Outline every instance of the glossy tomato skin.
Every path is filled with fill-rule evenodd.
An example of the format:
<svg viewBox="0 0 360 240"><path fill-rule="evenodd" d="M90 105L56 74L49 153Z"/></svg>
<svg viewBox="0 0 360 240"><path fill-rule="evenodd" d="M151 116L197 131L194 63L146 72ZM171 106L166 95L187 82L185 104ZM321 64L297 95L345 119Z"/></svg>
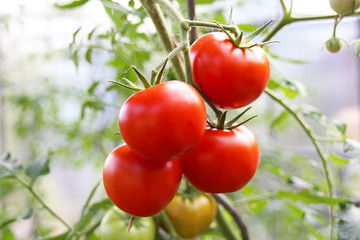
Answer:
<svg viewBox="0 0 360 240"><path fill-rule="evenodd" d="M203 192L216 193L224 193L237 191L246 185L253 177L257 169L259 161L259 148L255 136L245 126L241 126L232 130L223 130L207 128L203 137L199 144L194 147L190 152L180 158L184 175L189 182L195 187Z"/></svg>
<svg viewBox="0 0 360 240"><path fill-rule="evenodd" d="M178 190L182 175L181 165L179 160L175 159L171 161L157 162L148 161L144 159L131 150L126 144L124 144L113 150L108 156L105 162L103 170L103 181L106 192L111 201L120 209L132 215L144 217L151 216L159 212L166 207Z"/></svg>
<svg viewBox="0 0 360 240"><path fill-rule="evenodd" d="M216 215L216 203L214 198L210 195L202 193L198 195L193 198L186 198L180 195L176 195L170 203L165 209L165 213L166 213L174 228L180 237L185 238L192 238L202 233L207 230L214 219Z"/></svg>
<svg viewBox="0 0 360 240"><path fill-rule="evenodd" d="M171 81L159 84L134 94L124 103L120 111L119 118L119 123L120 131L125 142L133 150L145 158L154 161L162 161L176 158L188 152L192 147L198 143L204 134L207 118L205 105L199 93L192 87L184 82L176 81Z"/></svg>
<svg viewBox="0 0 360 240"><path fill-rule="evenodd" d="M154 240L156 233L156 225L153 218L149 217L135 218L130 233L127 231L129 222L126 213L115 207L107 212L103 218L100 225L100 240Z"/></svg>
<svg viewBox="0 0 360 240"><path fill-rule="evenodd" d="M191 46L190 53L192 65L192 72L194 81L205 95L218 107L228 109L240 108L249 104L256 100L262 94L266 87L269 80L270 72L270 65L265 51L259 47L254 47L247 49L238 49L229 39L225 33L219 32L205 34L201 37Z"/></svg>

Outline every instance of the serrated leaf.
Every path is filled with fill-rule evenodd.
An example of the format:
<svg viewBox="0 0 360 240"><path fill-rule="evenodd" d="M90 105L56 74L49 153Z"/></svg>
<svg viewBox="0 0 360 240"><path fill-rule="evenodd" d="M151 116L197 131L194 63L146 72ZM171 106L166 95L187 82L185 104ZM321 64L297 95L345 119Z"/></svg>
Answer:
<svg viewBox="0 0 360 240"><path fill-rule="evenodd" d="M324 196L317 195L312 193L307 189L305 189L298 192L278 191L277 194L278 198L283 199L288 199L294 201L301 201L307 204L321 204L334 205L340 202L340 200L338 199L331 198Z"/></svg>
<svg viewBox="0 0 360 240"><path fill-rule="evenodd" d="M69 9L81 6L88 2L90 0L76 0L72 2L67 4L61 5L59 4L55 4L55 8L56 7L60 9Z"/></svg>
<svg viewBox="0 0 360 240"><path fill-rule="evenodd" d="M271 122L270 127L272 129L277 129L281 130L285 129L288 125L287 121L289 118L289 113L287 111L283 111Z"/></svg>
<svg viewBox="0 0 360 240"><path fill-rule="evenodd" d="M352 205L346 208L338 214L338 218L340 219L337 226L338 238L340 240L360 240L360 209Z"/></svg>
<svg viewBox="0 0 360 240"><path fill-rule="evenodd" d="M49 173L50 171L49 167L49 163L50 161L48 157L44 157L44 158L39 159L32 162L27 166L25 170L25 174L31 179L31 183L34 183L38 177Z"/></svg>
<svg viewBox="0 0 360 240"><path fill-rule="evenodd" d="M330 156L330 158L335 164L340 165L345 165L349 163L350 161L346 159L344 159L335 155L336 154L331 153Z"/></svg>
<svg viewBox="0 0 360 240"><path fill-rule="evenodd" d="M196 4L210 4L216 1L214 0L196 0Z"/></svg>
<svg viewBox="0 0 360 240"><path fill-rule="evenodd" d="M85 57L88 63L92 64L91 53L92 55L93 48L88 48L86 52Z"/></svg>

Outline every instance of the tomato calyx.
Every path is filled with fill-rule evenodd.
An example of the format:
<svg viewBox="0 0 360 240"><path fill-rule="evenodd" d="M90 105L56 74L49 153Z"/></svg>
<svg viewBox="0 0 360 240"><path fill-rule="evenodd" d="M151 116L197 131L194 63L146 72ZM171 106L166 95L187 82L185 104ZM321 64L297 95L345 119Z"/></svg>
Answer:
<svg viewBox="0 0 360 240"><path fill-rule="evenodd" d="M109 82L110 82L117 85L132 91L137 92L151 87L155 85L164 82L166 78L167 74L165 71L166 65L168 61L168 58L166 58L160 70L155 77L155 81L154 81L153 85L148 80L134 65L131 65L131 68L135 73L140 81L142 82L143 88L136 85L126 78L122 78L122 80L126 83L123 83L119 81L114 81L110 80Z"/></svg>
<svg viewBox="0 0 360 240"><path fill-rule="evenodd" d="M208 116L208 118L207 122L210 127L213 128L225 130L231 130L236 128L248 122L258 116L256 115L255 115L239 123L236 123L244 114L252 108L252 106L250 106L235 117L231 120L227 122L226 123L226 118L228 111L224 111L219 118L218 121L216 121L212 119Z"/></svg>
<svg viewBox="0 0 360 240"><path fill-rule="evenodd" d="M242 49L246 49L251 48L257 46L262 47L270 43L279 42L277 41L269 41L260 43L256 43L252 42L252 40L264 31L271 23L274 19L272 19L266 23L258 28L247 36L244 36L244 32L240 30L240 34L234 36L228 31L223 28L218 22L214 21L213 21L221 30L221 31L225 33L233 44L238 48Z"/></svg>

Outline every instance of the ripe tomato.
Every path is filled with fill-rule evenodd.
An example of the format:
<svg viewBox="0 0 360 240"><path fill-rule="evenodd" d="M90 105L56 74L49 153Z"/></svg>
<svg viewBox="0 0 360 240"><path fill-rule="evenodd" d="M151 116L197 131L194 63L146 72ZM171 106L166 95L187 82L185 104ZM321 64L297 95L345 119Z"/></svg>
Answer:
<svg viewBox="0 0 360 240"><path fill-rule="evenodd" d="M108 156L105 162L103 170L103 180L105 189L111 201L120 209L132 215L145 217L154 215L166 207L176 193L182 177L181 165L178 159L164 162L152 162L144 159L132 151L128 146L124 144L113 150Z"/></svg>
<svg viewBox="0 0 360 240"><path fill-rule="evenodd" d="M156 226L154 221L152 217L135 218L131 229L129 234L127 229L128 227L130 216L129 216L118 208L114 207L114 208L107 212L103 218L100 225L100 239L103 240L154 240L156 233Z"/></svg>
<svg viewBox="0 0 360 240"><path fill-rule="evenodd" d="M198 189L204 192L217 193L224 193L237 191L246 185L252 178L257 170L259 159L259 150L257 142L253 134L243 126L230 130L223 130L207 128L203 137L199 144L194 147L190 152L180 158L184 175L191 184Z"/></svg>
<svg viewBox="0 0 360 240"><path fill-rule="evenodd" d="M209 226L212 222L216 215L216 204L215 200L211 195L205 194L201 194L192 199L186 198L180 195L176 195L170 203L165 209L165 212L169 218L175 230L181 238L192 238L198 235L207 230Z"/></svg>
<svg viewBox="0 0 360 240"><path fill-rule="evenodd" d="M358 8L360 7L360 0L330 0L330 5L333 10L339 14L342 15L353 12Z"/></svg>
<svg viewBox="0 0 360 240"><path fill-rule="evenodd" d="M270 76L270 66L265 51L259 47L254 47L246 49L237 48L229 39L225 33L219 32L214 32L202 36L191 46L190 53L192 65L192 72L194 81L203 92L217 107L230 109L243 107L256 100L262 93L266 87Z"/></svg>
<svg viewBox="0 0 360 240"><path fill-rule="evenodd" d="M137 153L149 160L158 161L174 159L186 153L195 145L199 142L205 131L206 121L207 116L204 102L198 92L192 87L184 82L176 81L168 81L170 82L161 83L134 94L124 103L120 111L119 118L119 123L120 131L124 140L129 147Z"/></svg>

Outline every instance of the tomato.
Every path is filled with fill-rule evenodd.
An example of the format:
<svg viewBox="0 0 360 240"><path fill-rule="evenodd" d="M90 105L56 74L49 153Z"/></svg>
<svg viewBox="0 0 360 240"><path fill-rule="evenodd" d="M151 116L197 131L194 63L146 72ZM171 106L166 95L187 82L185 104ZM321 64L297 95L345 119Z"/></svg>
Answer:
<svg viewBox="0 0 360 240"><path fill-rule="evenodd" d="M333 37L327 40L325 44L327 49L328 49L329 52L335 53L340 51L342 47L343 44L341 39L335 36L333 36Z"/></svg>
<svg viewBox="0 0 360 240"><path fill-rule="evenodd" d="M127 214L115 207L107 212L103 218L100 225L100 240L154 240L156 233L156 226L153 218L149 217L145 217L141 218L135 217L132 227L129 234L127 229L128 227L130 216L127 216Z"/></svg>
<svg viewBox="0 0 360 240"><path fill-rule="evenodd" d="M342 15L354 12L356 9L360 7L360 0L330 0L330 5L333 10L339 14Z"/></svg>
<svg viewBox="0 0 360 240"><path fill-rule="evenodd" d="M237 48L230 40L225 33L219 32L214 32L202 36L191 46L190 53L192 65L192 72L194 81L205 95L218 107L230 109L243 107L253 102L262 94L266 87L269 80L270 72L270 65L266 54L264 50L258 46L246 49Z"/></svg>
<svg viewBox="0 0 360 240"><path fill-rule="evenodd" d="M170 203L165 209L165 213L166 213L174 228L180 237L185 238L192 238L198 235L207 230L209 226L215 218L216 214L216 204L215 200L211 195L205 194L201 194L192 199L186 198L180 195L176 195Z"/></svg>
<svg viewBox="0 0 360 240"><path fill-rule="evenodd" d="M103 181L106 192L111 201L120 209L132 215L145 217L154 215L166 207L176 193L181 180L182 174L180 161L177 159L171 161L157 162L152 162L144 159L132 151L128 146L124 144L113 150L108 156L105 162L103 170Z"/></svg>
<svg viewBox="0 0 360 240"><path fill-rule="evenodd" d="M259 159L259 148L255 137L246 127L242 126L231 130L224 130L209 128L206 129L204 136L198 145L197 145L188 153L180 158L184 175L189 182L195 187L203 192L218 193L224 193L237 191L246 185L252 178L257 170Z"/></svg>
<svg viewBox="0 0 360 240"><path fill-rule="evenodd" d="M192 87L184 82L176 81L168 81L170 82L161 83L134 94L124 103L120 111L119 118L119 125L122 136L127 145L133 150L145 158L154 161L160 161L174 159L186 153L195 145L199 142L204 133L207 119L205 104L199 93Z"/></svg>

